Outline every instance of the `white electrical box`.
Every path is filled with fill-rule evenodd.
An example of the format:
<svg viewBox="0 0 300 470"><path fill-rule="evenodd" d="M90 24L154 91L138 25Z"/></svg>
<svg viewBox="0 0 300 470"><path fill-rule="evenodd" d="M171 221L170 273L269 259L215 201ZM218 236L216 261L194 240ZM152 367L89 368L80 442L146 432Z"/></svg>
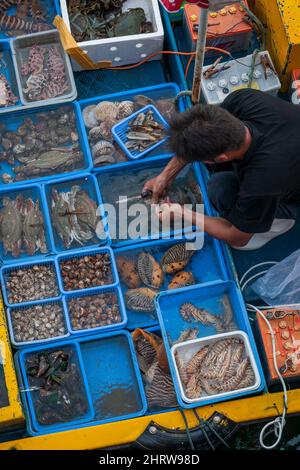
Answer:
<svg viewBox="0 0 300 470"><path fill-rule="evenodd" d="M132 35L79 42L78 46L84 50L94 62L104 61L108 60L112 61L112 66L116 67L136 63L142 60L153 53L163 50L164 36L164 31L159 7L158 0L126 0L123 5L123 12L136 8L144 8L147 21L151 21L153 26L154 32L150 33L143 33L136 35ZM71 32L71 29L66 0L60 0L62 17ZM72 66L74 71L78 71L82 68L72 59ZM158 55L156 59L162 58Z"/></svg>
<svg viewBox="0 0 300 470"><path fill-rule="evenodd" d="M272 61L268 51L262 51L257 54L255 58L255 65L253 62L253 56L252 54L242 58L225 62L221 62L216 66L216 70L221 69L225 63L228 68L205 78L206 73L211 67L211 65L204 67L203 72L202 90L204 101L208 104L221 104L228 95L236 90L249 87L277 96L278 92L281 87L281 84L277 74L275 73ZM263 67L262 58L267 58L272 67ZM254 65L252 84L250 84L252 65Z"/></svg>

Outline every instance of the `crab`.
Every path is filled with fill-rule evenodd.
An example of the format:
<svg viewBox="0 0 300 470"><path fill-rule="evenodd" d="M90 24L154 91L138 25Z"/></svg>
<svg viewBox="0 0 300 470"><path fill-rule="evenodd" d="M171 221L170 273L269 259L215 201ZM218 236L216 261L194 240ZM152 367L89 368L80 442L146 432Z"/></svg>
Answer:
<svg viewBox="0 0 300 470"><path fill-rule="evenodd" d="M123 13L117 17L114 23L113 28L114 36L118 37L121 36L131 35L138 34L146 32L153 32L153 27L151 23L147 21L144 10L141 8L133 8Z"/></svg>
<svg viewBox="0 0 300 470"><path fill-rule="evenodd" d="M20 255L22 242L22 231L23 227L22 212L23 200L22 196L17 196L16 200L12 200L8 197L4 197L2 201L3 206L0 212L0 239L3 244L5 254L11 252L13 257L17 257Z"/></svg>
<svg viewBox="0 0 300 470"><path fill-rule="evenodd" d="M47 247L45 239L44 224L42 213L41 213L38 199L35 204L34 201L29 198L24 205L23 209L24 217L23 231L24 243L27 253L32 256L38 249L43 253L47 253Z"/></svg>

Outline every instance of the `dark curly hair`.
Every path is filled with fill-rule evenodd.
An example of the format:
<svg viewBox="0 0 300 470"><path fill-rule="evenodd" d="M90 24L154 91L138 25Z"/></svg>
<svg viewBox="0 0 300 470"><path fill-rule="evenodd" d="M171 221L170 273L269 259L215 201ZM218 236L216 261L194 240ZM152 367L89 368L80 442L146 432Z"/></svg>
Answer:
<svg viewBox="0 0 300 470"><path fill-rule="evenodd" d="M220 155L229 151L237 150L243 146L246 134L245 125L237 118L224 109L215 105L198 104L185 112L176 114L172 120L169 132L169 146L172 152L181 158L187 161L212 161Z"/></svg>

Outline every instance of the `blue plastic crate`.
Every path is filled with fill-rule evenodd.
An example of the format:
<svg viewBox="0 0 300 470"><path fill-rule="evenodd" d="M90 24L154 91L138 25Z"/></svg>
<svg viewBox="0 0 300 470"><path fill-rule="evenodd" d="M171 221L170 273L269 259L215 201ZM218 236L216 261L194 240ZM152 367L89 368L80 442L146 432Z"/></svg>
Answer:
<svg viewBox="0 0 300 470"><path fill-rule="evenodd" d="M54 19L55 16L60 13L59 2L59 0L39 0L39 5L43 6L41 7L46 7L48 12L47 22L49 25L49 29L53 29L52 23ZM5 14L8 14L9 16L13 15L17 15L17 7L18 6L14 5L9 8ZM0 38L7 38L9 37L6 33L4 29L3 28L0 32ZM25 19L28 20L28 18Z"/></svg>
<svg viewBox="0 0 300 470"><path fill-rule="evenodd" d="M120 237L120 231L119 221L124 219L118 214L121 209L120 197L125 196L129 198L129 203L132 196L137 199L133 203L142 203L140 196L142 192L144 184L147 180L156 176L162 171L169 162L169 158L161 158L156 161L151 160L131 162L130 166L121 169L115 165L98 174L97 179L104 205L114 205L118 217L110 217L110 213L108 210L108 228L113 247L116 248L134 244L140 242L163 238L167 238L171 239L175 236L179 239L183 239L186 233L190 233L193 227L183 227L183 230L172 230L168 233L162 233L155 229L149 230L147 234L143 233L137 235L137 238ZM206 189L202 177L201 172L197 171L197 164L189 164L184 168L175 181L177 185L186 184L187 179L200 189L205 203L206 199ZM132 217L135 221L135 216L128 215L127 211L127 228L131 225Z"/></svg>
<svg viewBox="0 0 300 470"><path fill-rule="evenodd" d="M85 293L73 295L71 294L64 298L64 302L66 307L68 328L73 337L83 335L98 334L96 333L118 330L125 327L127 323L127 316L123 298L120 287L113 288L109 287L100 287L91 294L89 293ZM113 293L117 296L120 315L120 320L118 323L110 324L93 328L79 329L75 329L73 323L71 316L70 309L70 301L79 298L81 299L85 297L96 297L103 294L103 295Z"/></svg>
<svg viewBox="0 0 300 470"><path fill-rule="evenodd" d="M8 266L4 265L1 269L0 274L2 291L3 299L5 303L8 307L25 306L29 303L32 304L40 303L43 300L51 301L53 300L57 300L60 296L57 268L52 258L46 258L43 260L39 260L35 262L29 262L15 263ZM15 303L9 301L9 289L7 285L10 273L19 270L25 270L37 265L48 265L52 267L56 276L57 285L57 289L58 295L55 297L46 297L42 299L33 300Z"/></svg>
<svg viewBox="0 0 300 470"><path fill-rule="evenodd" d="M85 129L86 137L89 130L85 125L82 115L83 110L88 106L95 105L103 101L119 102L125 100L132 100L134 96L142 94L155 101L161 99L173 99L179 94L180 90L179 86L175 83L170 82L148 87L140 88L102 96L99 96L79 101L75 104L78 106L82 127ZM156 159L162 155L165 157L171 155L168 147L164 145L148 154L147 158L139 160L147 162L152 157ZM96 173L104 171L108 168L123 168L133 163L129 161L120 163L112 164L99 167L94 167L93 170ZM178 103L178 109L181 113L186 108L184 99L180 99ZM89 146L90 157L92 161L91 151Z"/></svg>
<svg viewBox="0 0 300 470"><path fill-rule="evenodd" d="M119 284L119 279L116 266L115 259L112 249L109 247L105 247L97 249L91 249L79 252L77 251L68 252L68 254L60 254L55 257L55 262L57 267L57 271L59 274L59 278L58 276L60 291L65 295L73 294L94 293L100 287L117 287ZM90 288L80 289L69 291L65 289L62 277L60 264L63 260L67 260L77 258L83 258L90 255L90 256L100 254L108 254L109 254L111 262L111 269L113 277L113 282L110 284L106 284L102 286L98 286Z"/></svg>
<svg viewBox="0 0 300 470"><path fill-rule="evenodd" d="M61 103L45 107L26 109L22 109L10 114L2 115L0 113L0 125L4 125L6 130L11 131L16 131L19 125L23 123L26 118L33 120L34 123L38 122L38 116L41 115L46 114L54 110L64 108L69 111L74 111L76 120L76 128L79 138L79 149L83 155L83 159L81 164L78 164L78 168L73 170L69 167L65 172L59 173L59 169L58 169L49 174L35 177L33 175L24 180L6 184L1 179L0 184L0 188L4 187L6 188L23 186L31 183L35 183L41 181L47 181L52 179L63 178L67 176L76 176L80 177L83 172L91 171L92 167L92 161L90 153L88 149L88 142L86 134L82 127L80 118L79 117L80 113L75 102L71 103ZM23 165L16 163L12 165L6 161L1 163L1 171L10 175L15 179L16 175L12 168ZM0 151L4 150L0 144Z"/></svg>
<svg viewBox="0 0 300 470"><path fill-rule="evenodd" d="M51 240L56 254L71 250L73 251L86 249L89 247L99 247L110 243L107 226L105 220L104 208L103 207L102 200L98 184L95 176L89 173L83 173L79 176L65 177L67 178L61 179L53 180L43 186L43 197L47 211L47 218ZM52 201L51 195L53 188L60 192L70 191L72 186L79 185L82 189L86 191L91 199L96 202L99 209L99 216L103 222L103 240L99 239L95 233L94 238L83 245L74 240L70 248L69 249L64 246L62 240L58 235L52 223L51 205Z"/></svg>
<svg viewBox="0 0 300 470"><path fill-rule="evenodd" d="M197 285L218 280L227 280L227 273L226 268L219 245L216 240L205 234L204 237L204 244L202 249L195 252L189 263L184 269L184 271L192 271ZM143 252L148 252L160 263L164 254L170 247L185 242L178 240L170 240L166 239L142 243L128 247L119 248L114 251L117 263L119 256L124 256L131 259L136 260L138 255ZM154 312L154 314L143 312L135 312L127 309L128 320L127 329L143 328L147 328L157 324L159 320ZM159 291L166 291L174 275L164 273L164 283ZM124 296L128 288L124 283L119 273L121 288ZM191 241L186 240L187 244Z"/></svg>
<svg viewBox="0 0 300 470"><path fill-rule="evenodd" d="M226 295L233 312L233 319L236 325L236 330L244 331L248 336L255 361L257 365L261 381L259 388L254 392L242 392L236 395L235 398L255 393L260 393L265 387L265 380L254 338L242 296L234 282L230 281L225 282L218 282L208 283L201 286L192 286L162 293L156 298L156 308L171 371L176 391L179 404L184 408L193 408L197 406L209 404L226 400L228 398L220 397L212 400L208 399L199 403L187 404L182 400L175 369L171 353L171 347L178 339L183 331L188 328L199 327L198 338L205 338L216 334L216 329L212 326L205 326L198 322L186 322L181 316L179 312L180 306L187 302L191 302L197 307L206 309L216 315L223 315L224 309L221 301Z"/></svg>
<svg viewBox="0 0 300 470"><path fill-rule="evenodd" d="M1 57L0 62L0 75L4 75L8 82L11 88L12 92L18 99L14 105L6 106L0 106L0 114L10 111L18 110L22 106L19 95L18 90L15 71L12 59L12 53L10 44L10 40L0 40L0 53ZM2 34L0 29L0 39Z"/></svg>
<svg viewBox="0 0 300 470"><path fill-rule="evenodd" d="M24 185L20 185L16 187L10 188L6 186L1 188L1 183L0 186L0 207L3 207L3 199L7 197L14 201L17 196L21 196L25 200L30 197L34 202L39 201L39 207L43 217L44 223L44 229L46 245L48 251L44 254L39 251L32 255L31 255L26 252L21 252L19 256L13 256L11 252L4 253L4 247L3 242L0 242L0 260L5 264L12 263L16 264L18 260L21 262L26 261L30 261L32 262L52 253L53 253L53 248L50 235L48 228L48 223L47 215L44 204L41 191L41 186L38 184Z"/></svg>
<svg viewBox="0 0 300 470"><path fill-rule="evenodd" d="M81 424L92 420L94 416L94 411L91 397L81 353L78 343L71 341L65 341L47 347L43 346L29 348L23 350L17 355L17 359L24 389L23 392L26 397L28 408L28 417L30 421L30 426L34 433L39 434L45 434L58 432L67 429L73 428ZM62 350L66 352L72 350L72 361L77 366L81 380L81 383L77 383L77 393L81 393L85 399L87 411L75 419L64 423L58 422L54 424L44 425L39 423L37 413L35 406L38 390L30 390L29 382L26 370L26 359L33 354L38 354L42 352L53 352L57 350Z"/></svg>
<svg viewBox="0 0 300 470"><path fill-rule="evenodd" d="M147 113L148 111L152 111L154 116L154 120L160 124L164 125L165 131L169 127L167 122L154 106L148 105L117 124L112 128L112 133L117 143L130 159L135 160L144 157L162 145L168 140L167 136L163 137L161 140L150 146L142 152L137 151L128 149L126 145L128 141L127 134L129 127L130 122L134 120L136 117L142 113Z"/></svg>
<svg viewBox="0 0 300 470"><path fill-rule="evenodd" d="M93 411L91 419L80 422L65 423L63 430L77 429L116 421L125 420L144 415L147 410L147 404L140 372L132 339L129 333L125 331L120 331L90 336L86 336L56 344L55 346L60 349L69 345L75 345L80 354L80 363L84 377L84 381L89 397L89 402ZM26 422L28 433L33 436L54 433L58 430L47 425L47 429L37 430L35 426L35 422L32 418L32 401L24 373L24 358L19 356L23 353L19 351L15 354L15 366L20 388L25 393L21 393L22 403L27 417ZM46 348L33 348L31 350L43 350ZM53 344L50 349L55 349Z"/></svg>
<svg viewBox="0 0 300 470"><path fill-rule="evenodd" d="M52 301L46 300L33 303L27 302L29 303L23 303L22 306L12 307L6 309L7 318L9 334L10 334L11 343L15 348L30 347L40 344L47 344L59 341L64 340L70 336L68 329L66 307L61 299L56 299ZM65 329L65 333L60 336L50 337L46 339L31 341L25 341L21 342L16 339L12 318L14 313L17 311L22 313L22 315L26 315L26 309L31 306L40 305L45 305L47 304L58 304L61 306Z"/></svg>

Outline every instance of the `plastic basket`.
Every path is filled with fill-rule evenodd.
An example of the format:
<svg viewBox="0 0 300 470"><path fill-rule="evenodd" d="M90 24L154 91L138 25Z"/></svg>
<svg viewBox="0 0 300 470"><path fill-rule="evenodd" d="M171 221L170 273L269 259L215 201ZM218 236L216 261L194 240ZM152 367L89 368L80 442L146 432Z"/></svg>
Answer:
<svg viewBox="0 0 300 470"><path fill-rule="evenodd" d="M245 396L260 390L261 382L261 378L252 351L248 337L243 331L236 331L212 336L201 339L197 339L174 345L171 351L172 359L176 377L175 386L179 403L184 407L185 407L184 403L190 404L194 406L200 406L203 402L207 402L208 398L210 403L223 400ZM199 351L206 346L227 338L237 338L243 341L245 349L245 356L249 358L250 362L255 378L253 385L228 392L223 392L218 394L199 397L192 399L187 397L184 386L181 379L175 357L177 354L185 364ZM178 395L178 387L179 389L180 395Z"/></svg>
<svg viewBox="0 0 300 470"><path fill-rule="evenodd" d="M13 59L16 71L17 82L21 101L24 105L33 105L38 106L51 104L59 102L73 101L77 96L77 92L74 78L69 58L63 48L60 38L59 32L56 30L47 31L18 37L12 40ZM26 98L24 91L27 86L26 81L23 77L21 71L22 65L28 57L28 49L34 45L45 46L55 46L59 52L60 55L63 62L63 66L67 83L67 89L65 92L54 98L30 100Z"/></svg>
<svg viewBox="0 0 300 470"><path fill-rule="evenodd" d="M50 234L48 229L47 216L41 193L41 187L39 184L24 185L19 185L13 188L7 186L0 189L0 207L3 208L3 201L7 198L13 201L15 201L17 197L21 197L24 202L30 198L34 203L39 202L39 208L43 218L45 239L47 252L42 254L40 250L31 255L27 252L21 251L19 256L13 256L11 251L5 253L3 242L0 242L0 259L4 264L8 264L12 263L16 264L19 259L20 262L27 261L31 261L36 260L52 253L53 251ZM11 238L12 243L18 243L18 241L22 240L22 234L21 232L18 239L17 235L15 240ZM26 250L25 244L22 244L22 250ZM19 224L20 232L23 227ZM14 237L16 233L12 233L11 237ZM2 223L6 222L5 218Z"/></svg>
<svg viewBox="0 0 300 470"><path fill-rule="evenodd" d="M94 293L100 287L117 287L119 283L119 279L116 267L114 254L110 247L104 247L97 249L92 249L79 252L72 251L67 254L63 254L55 256L55 261L59 275L59 286L61 291L64 295L81 293ZM66 290L64 284L61 272L61 262L66 260L83 258L86 256L92 256L98 254L108 254L110 258L111 264L111 270L113 278L112 282L104 285L87 288L71 290Z"/></svg>
<svg viewBox="0 0 300 470"><path fill-rule="evenodd" d="M198 338L205 338L216 335L216 328L211 325L206 326L197 321L185 321L180 314L179 310L182 304L191 302L198 308L202 308L222 318L225 310L221 300L226 296L233 313L233 320L237 330L245 332L248 336L253 354L259 373L261 380L260 387L255 391L260 392L264 389L265 381L256 345L242 296L234 282L230 281L221 282L219 281L196 286L192 286L177 290L160 293L156 300L156 309L170 366L172 368L173 366L171 350L172 345L177 341L184 330L191 328L198 328ZM207 404L211 403L209 396L204 403ZM221 401L222 397L217 397L213 402ZM175 382L175 372L173 368L172 374ZM185 407L192 407L195 405L189 405L185 403Z"/></svg>
<svg viewBox="0 0 300 470"><path fill-rule="evenodd" d="M53 301L51 301L47 300L34 303L23 303L22 306L8 308L7 311L8 328L12 345L16 348L20 348L26 346L31 346L39 344L45 344L56 342L65 339L71 335L68 330L66 310L64 303L60 300L56 299ZM65 329L65 333L59 336L55 336L44 339L39 340L23 341L17 341L15 333L15 329L13 325L13 314L17 311L22 313L22 315L26 315L26 309L39 305L47 305L59 304L62 310L62 315Z"/></svg>
<svg viewBox="0 0 300 470"><path fill-rule="evenodd" d="M30 119L36 124L45 118L43 117L56 110L57 110L63 113L65 109L68 112L72 111L75 113L76 129L79 139L79 149L83 155L81 161L73 167L66 167L64 171L59 168L52 170L47 174L35 175L32 173L22 180L7 184L3 183L2 178L0 181L0 188L18 187L39 181L47 181L54 178L66 177L66 173L69 176L81 175L83 171L90 171L92 167L92 163L91 156L88 150L88 143L86 135L82 128L78 109L75 103L70 103L66 104L59 104L45 108L33 109L21 109L14 113L10 113L9 115L0 115L0 125L4 125L7 131L15 132L21 124L23 124L25 119ZM7 173L15 178L17 174L13 169L16 165L11 165L6 161L1 163L3 173ZM0 146L0 151L5 149L1 146ZM71 142L67 145L71 146Z"/></svg>
<svg viewBox="0 0 300 470"><path fill-rule="evenodd" d="M9 307L19 307L28 305L28 303L33 304L39 303L44 300L50 301L57 300L60 296L57 272L55 262L54 264L54 259L45 258L45 261L39 261L28 263L29 262L24 262L2 267L0 273L1 279L2 293L5 304ZM37 265L44 266L51 266L55 274L57 287L58 296L53 296L45 297L34 300L29 300L17 303L14 303L9 300L9 296L10 292L8 286L7 288L7 283L9 279L10 273L19 270L25 270Z"/></svg>
<svg viewBox="0 0 300 470"><path fill-rule="evenodd" d="M127 316L123 298L120 287L113 288L107 287L109 288L103 287L96 290L91 294L86 293L73 295L71 294L64 298L66 308L68 324L68 327L73 337L77 336L103 332L107 332L125 327L127 322ZM77 299L81 299L85 297L96 297L100 295L110 294L108 293L113 293L117 296L120 316L120 321L116 323L90 328L75 329L72 318L70 304L71 301Z"/></svg>
<svg viewBox="0 0 300 470"><path fill-rule="evenodd" d="M105 216L101 196L97 182L96 177L89 173L83 173L79 176L66 178L62 181L62 179L54 180L44 185L43 197L45 202L45 207L47 207L47 215L51 240L56 254L71 250L73 251L78 250L87 249L87 247L98 247L106 244L110 244L110 241L107 228L105 221ZM65 247L62 241L53 225L53 219L51 211L52 198L51 196L53 188L60 192L69 192L74 185L80 186L89 196L89 198L96 202L100 220L98 222L103 224L103 239L97 237L96 232L93 238L84 244L78 242L74 239L71 244L70 248Z"/></svg>
<svg viewBox="0 0 300 470"><path fill-rule="evenodd" d="M147 113L148 111L152 111L154 116L155 121L163 125L166 130L168 127L168 123L162 116L154 106L148 105L117 124L112 128L112 132L114 137L116 141L130 159L135 160L146 156L147 154L156 149L166 142L168 140L167 136L162 138L161 140L150 146L142 152L137 151L128 149L126 145L128 141L127 134L129 127L130 122L138 116L143 113Z"/></svg>
<svg viewBox="0 0 300 470"><path fill-rule="evenodd" d="M94 416L92 401L86 376L80 349L77 343L72 341L63 341L65 342L54 344L46 348L45 346L34 347L22 350L17 356L18 363L23 385L28 407L28 415L33 432L37 434L41 434L54 433L71 427L73 428L82 423L90 421ZM42 352L54 352L55 350L72 351L72 360L76 365L78 369L80 377L80 383L77 383L77 393L81 392L84 397L86 404L87 411L71 421L46 425L43 425L38 422L35 405L35 398L37 391L30 389L26 368L26 358L32 354L38 354Z"/></svg>

